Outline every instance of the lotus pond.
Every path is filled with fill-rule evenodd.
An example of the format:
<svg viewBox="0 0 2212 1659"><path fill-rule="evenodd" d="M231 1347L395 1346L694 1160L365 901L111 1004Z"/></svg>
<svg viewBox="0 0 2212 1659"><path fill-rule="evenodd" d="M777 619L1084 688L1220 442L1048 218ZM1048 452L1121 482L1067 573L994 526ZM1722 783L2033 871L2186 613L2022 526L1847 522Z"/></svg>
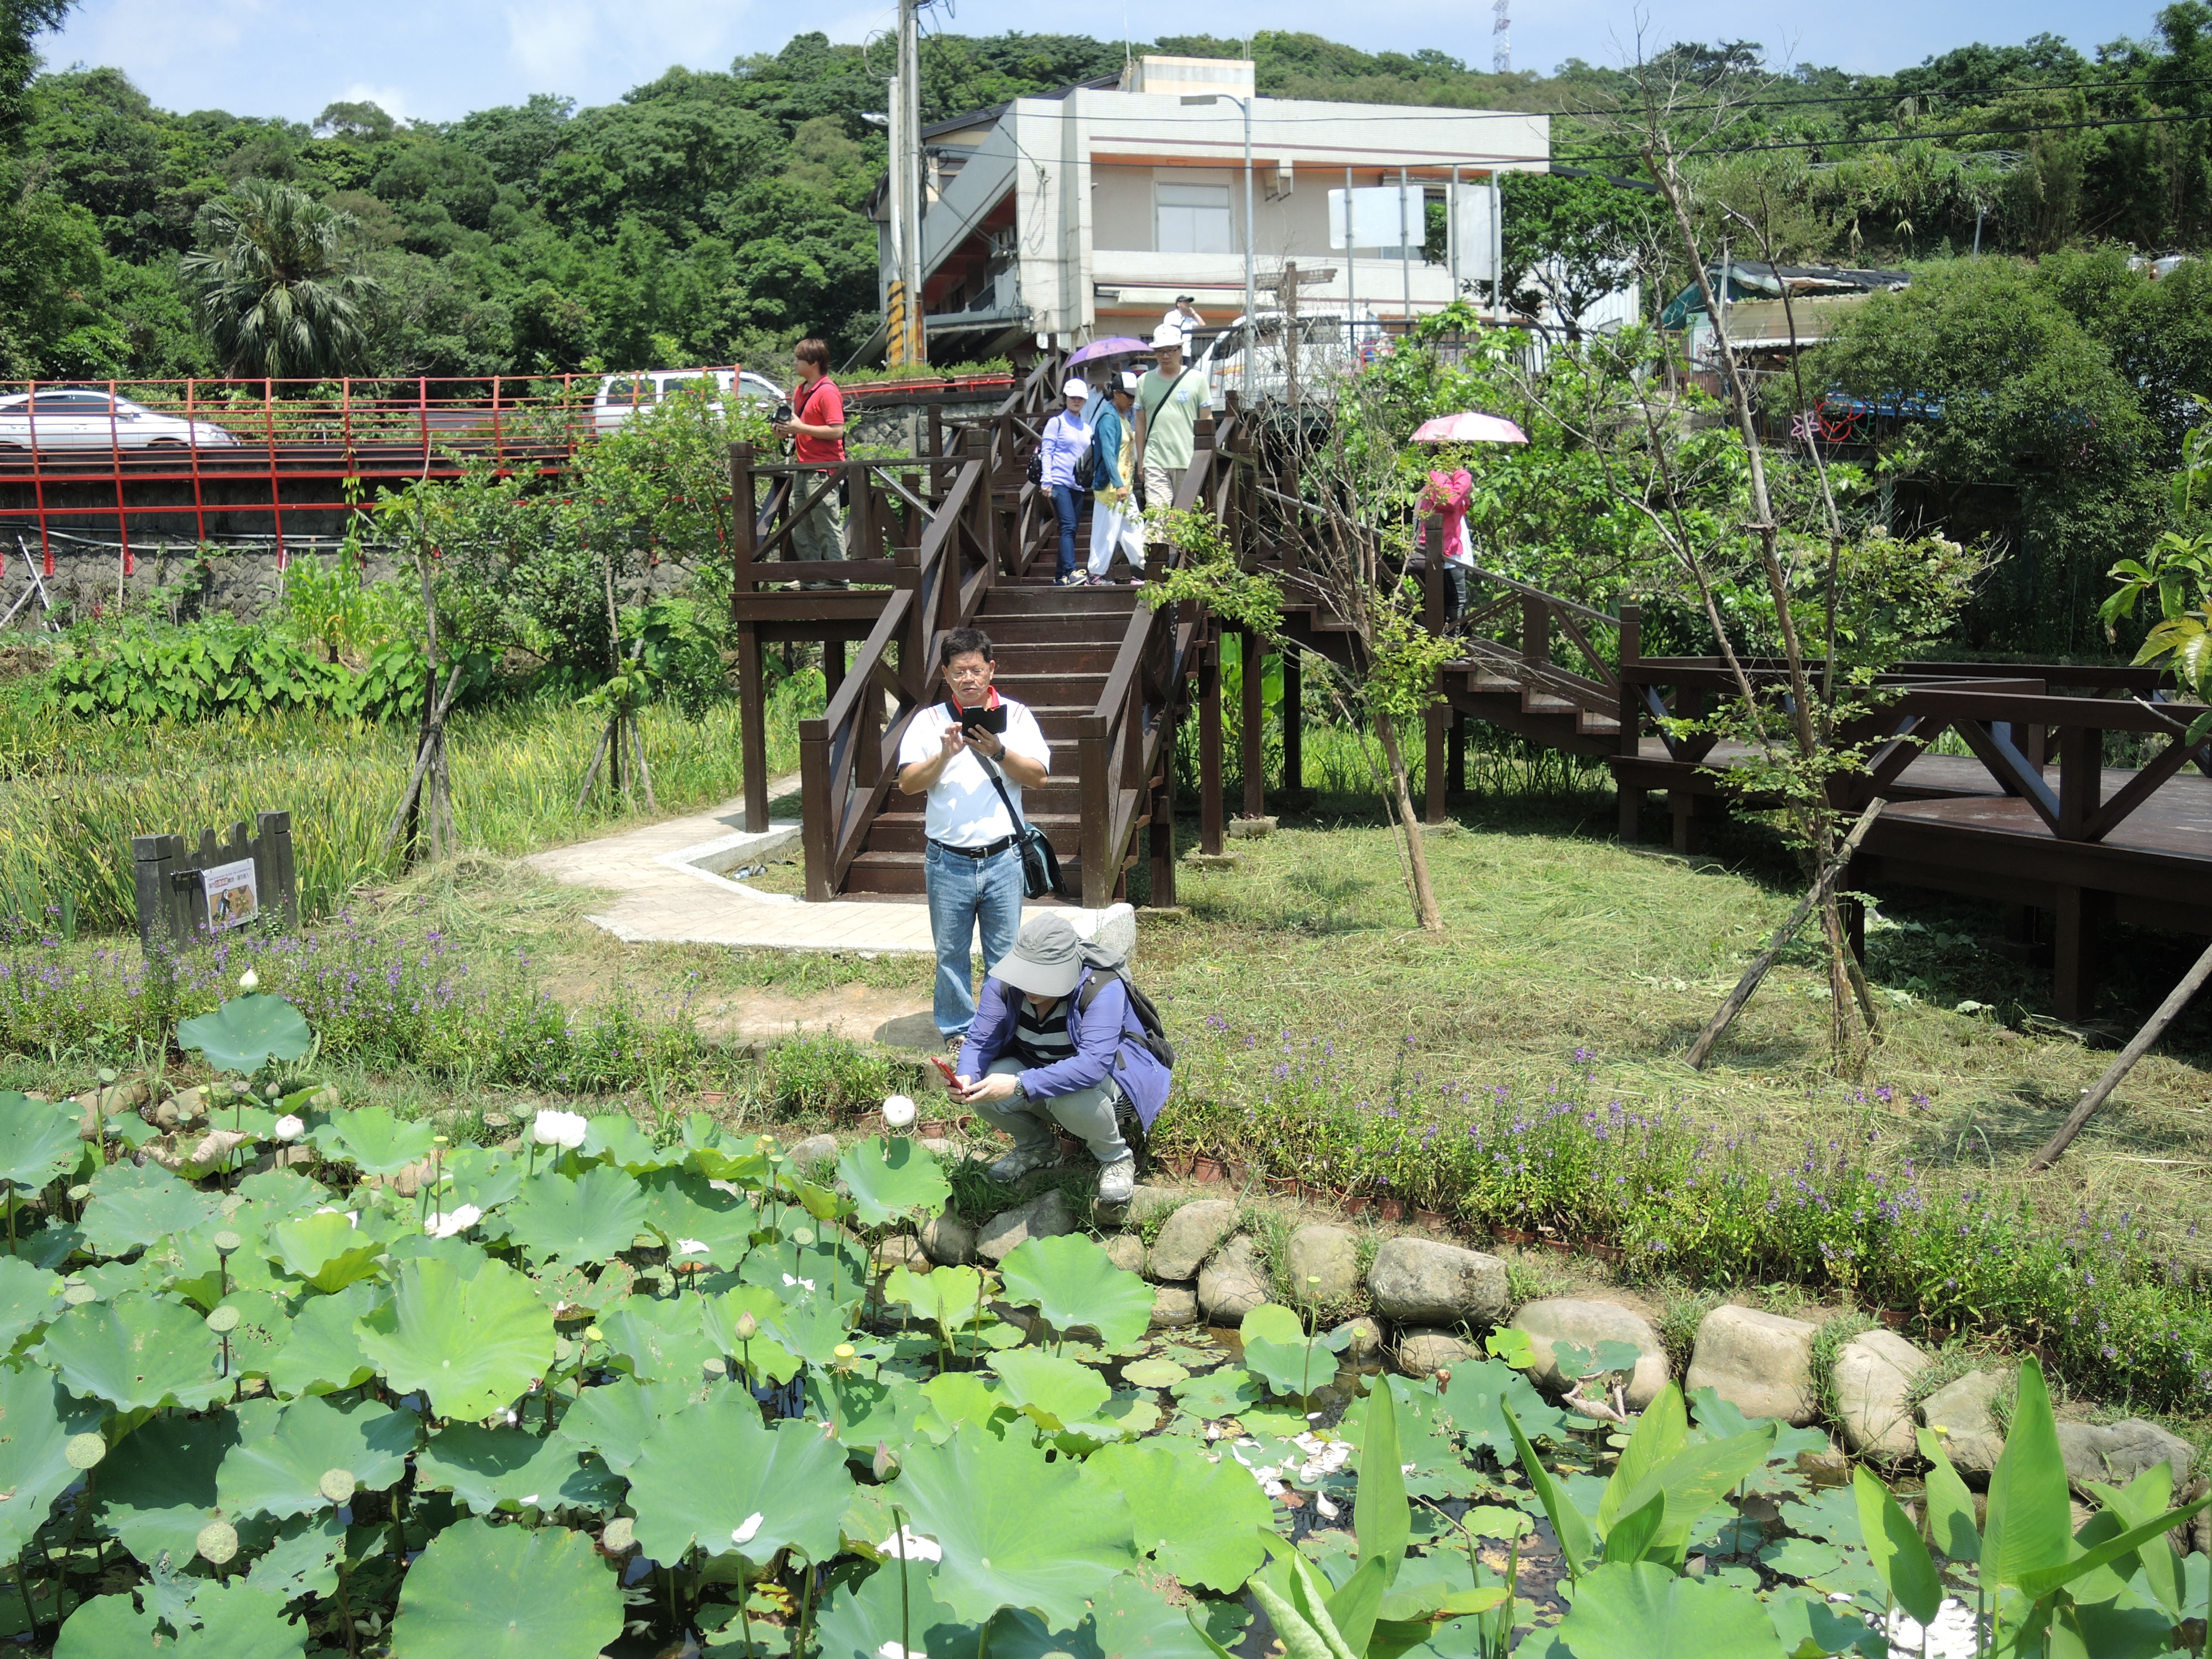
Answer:
<svg viewBox="0 0 2212 1659"><path fill-rule="evenodd" d="M1832 1485L1825 1434L1745 1419L1707 1389L1622 1413L1613 1353L1567 1354L1575 1393L1548 1400L1525 1376L1526 1338L1492 1332L1485 1359L1423 1379L1364 1377L1292 1309L1261 1305L1228 1343L1149 1332L1152 1290L1085 1236L1032 1239L994 1267L875 1264L951 1196L945 1167L908 1139L861 1141L829 1170L797 1168L769 1138L734 1138L704 1114L659 1125L547 1111L510 1147L447 1146L433 1126L344 1106L299 1068L311 1038L289 1004L253 995L183 1027L179 1039L239 1078L204 1127L149 1147L152 1125L0 1094L0 1164L10 1251L0 1260L1 1632L64 1659L159 1653L202 1659L380 1654L394 1659L586 1659L606 1655L868 1659L1218 1659L1279 1647L1289 1659L1474 1659L1511 1650L1564 1659L1905 1652L1946 1606L1972 1651L2145 1658L2203 1641L2206 1558L2173 1553L2167 1470L2111 1491L2077 1528L2039 1370L2026 1366L2005 1454L1980 1504L1925 1434L1926 1479L1906 1506L1865 1471Z"/></svg>

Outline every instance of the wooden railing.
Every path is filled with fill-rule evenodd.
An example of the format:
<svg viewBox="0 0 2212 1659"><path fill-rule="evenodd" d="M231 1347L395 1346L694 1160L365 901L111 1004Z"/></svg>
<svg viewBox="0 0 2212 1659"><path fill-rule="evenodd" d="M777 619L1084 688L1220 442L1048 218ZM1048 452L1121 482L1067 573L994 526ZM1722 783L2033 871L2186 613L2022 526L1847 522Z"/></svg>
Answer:
<svg viewBox="0 0 2212 1659"><path fill-rule="evenodd" d="M886 582L893 588L820 717L799 722L805 895L811 902L829 899L840 889L896 777L898 744L915 709L930 700L939 637L971 622L1001 571L1007 541L1019 530L1001 509L1000 479L1009 471L1019 481L1024 459L1012 452L1019 422L1031 416L1058 373L1058 359L1048 356L985 423L957 428L944 453L910 460L847 463L865 486L854 495L872 502L852 544L873 550L878 535L888 544L889 559L777 562L775 572L786 580L799 572ZM872 480L900 474L894 505L883 503ZM755 502L741 490L737 507L742 525L757 525ZM925 495L907 482L924 472L947 482ZM741 550L739 576L757 579L741 555L765 544L757 538ZM775 535L788 536L788 520Z"/></svg>

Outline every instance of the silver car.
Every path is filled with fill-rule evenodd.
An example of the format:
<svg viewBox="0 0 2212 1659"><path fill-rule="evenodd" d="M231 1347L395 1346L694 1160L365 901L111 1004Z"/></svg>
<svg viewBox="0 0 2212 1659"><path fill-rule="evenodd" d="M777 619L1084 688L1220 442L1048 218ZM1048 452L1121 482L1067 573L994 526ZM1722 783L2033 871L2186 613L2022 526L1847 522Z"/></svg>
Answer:
<svg viewBox="0 0 2212 1659"><path fill-rule="evenodd" d="M20 451L143 449L152 447L224 447L239 446L241 440L219 426L157 412L100 390L56 387L0 397L0 452Z"/></svg>

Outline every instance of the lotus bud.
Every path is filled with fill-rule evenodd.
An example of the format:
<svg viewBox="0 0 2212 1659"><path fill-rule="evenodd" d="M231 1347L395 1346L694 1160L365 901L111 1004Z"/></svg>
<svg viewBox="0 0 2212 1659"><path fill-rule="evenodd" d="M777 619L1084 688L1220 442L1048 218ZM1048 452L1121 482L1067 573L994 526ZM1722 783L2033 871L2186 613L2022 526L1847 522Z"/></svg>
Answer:
<svg viewBox="0 0 2212 1659"><path fill-rule="evenodd" d="M733 1334L741 1343L748 1343L758 1334L759 1324L756 1316L750 1310L740 1312L733 1325Z"/></svg>
<svg viewBox="0 0 2212 1659"><path fill-rule="evenodd" d="M874 1455L872 1467L875 1477L879 1482L887 1480L899 1470L898 1460L885 1443L880 1442Z"/></svg>
<svg viewBox="0 0 2212 1659"><path fill-rule="evenodd" d="M282 1098L283 1091L281 1085L271 1081L264 1090L264 1097L271 1101Z"/></svg>
<svg viewBox="0 0 2212 1659"><path fill-rule="evenodd" d="M886 1126L894 1129L902 1129L913 1124L918 1115L915 1103L904 1094L895 1094L885 1098L882 1104L882 1115Z"/></svg>
<svg viewBox="0 0 2212 1659"><path fill-rule="evenodd" d="M1448 1388L1450 1382L1451 1374L1448 1368L1439 1368L1436 1373L1436 1379L1439 1389Z"/></svg>
<svg viewBox="0 0 2212 1659"><path fill-rule="evenodd" d="M272 1133L277 1140L289 1143L300 1139L305 1133L305 1124L298 1115L288 1114L276 1121Z"/></svg>
<svg viewBox="0 0 2212 1659"><path fill-rule="evenodd" d="M259 983L258 975L252 969L249 968L240 977L237 982L240 989L244 993L251 994L258 990Z"/></svg>

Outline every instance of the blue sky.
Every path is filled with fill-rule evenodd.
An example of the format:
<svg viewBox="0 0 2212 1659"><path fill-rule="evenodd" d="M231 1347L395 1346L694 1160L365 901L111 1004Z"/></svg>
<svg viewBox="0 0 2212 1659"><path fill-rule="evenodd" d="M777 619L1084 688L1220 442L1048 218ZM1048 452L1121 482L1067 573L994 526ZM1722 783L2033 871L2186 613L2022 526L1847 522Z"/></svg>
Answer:
<svg viewBox="0 0 2212 1659"><path fill-rule="evenodd" d="M841 0L805 10L751 0L383 0L375 6L322 0L82 0L65 28L40 42L50 65L107 64L122 68L160 105L179 111L210 107L309 119L333 100L368 98L409 118L445 119L544 90L600 103L677 64L720 69L739 53L775 49L803 27L855 42L892 21L893 12L870 0ZM1973 40L2011 44L2047 29L2083 48L2148 30L2155 0L2136 5L2023 0L2000 7L1972 0L1881 0L1792 8L1762 0L1516 0L1513 34L1515 65L1547 69L1569 57L1614 64L1630 56L1639 31L1648 42L1741 38L1761 41L1777 58L1869 71L1890 70ZM1477 65L1490 59L1490 8L1480 0L1449 8L1388 0L1358 8L1355 30L1337 0L1223 0L1197 14L1167 0L1124 0L1127 32L1138 39L1198 29L1227 36L1260 27L1309 30L1374 50L1437 46ZM946 26L965 34L1042 27L1103 34L1116 22L1113 4L1043 12L1018 0L964 0Z"/></svg>

